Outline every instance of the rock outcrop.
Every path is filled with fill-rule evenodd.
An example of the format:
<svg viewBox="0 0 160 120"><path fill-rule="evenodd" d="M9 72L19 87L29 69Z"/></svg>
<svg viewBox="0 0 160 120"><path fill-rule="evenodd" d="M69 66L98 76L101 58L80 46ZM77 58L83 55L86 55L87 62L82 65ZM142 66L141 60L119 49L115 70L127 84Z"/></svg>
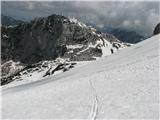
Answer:
<svg viewBox="0 0 160 120"><path fill-rule="evenodd" d="M153 35L156 35L160 33L160 23L158 24L157 24L153 32Z"/></svg>

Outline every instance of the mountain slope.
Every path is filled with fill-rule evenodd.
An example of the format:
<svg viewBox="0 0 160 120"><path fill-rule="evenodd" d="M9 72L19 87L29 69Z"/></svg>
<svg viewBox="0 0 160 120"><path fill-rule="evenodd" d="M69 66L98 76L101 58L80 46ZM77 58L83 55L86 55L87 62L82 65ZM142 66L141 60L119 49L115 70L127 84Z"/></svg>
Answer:
<svg viewBox="0 0 160 120"><path fill-rule="evenodd" d="M108 34L109 35L98 34L95 29L88 27L84 24L72 18L68 18L64 16L58 15L53 15L43 18L36 18L30 22L28 23L23 23L13 28L3 27L2 32L2 62L5 62L11 59L14 61L19 61L22 63L27 64L31 64L39 62L43 60L53 60L57 58L58 57L62 57L73 61L75 60L79 61L86 60L94 60L95 58L93 57L100 57L104 54L101 48L105 47L108 54L112 54L111 50L112 48L114 53L117 49L125 47L125 44L121 42L113 36Z"/></svg>
<svg viewBox="0 0 160 120"><path fill-rule="evenodd" d="M142 41L146 39L147 38L134 31L129 30L121 28L111 28L105 27L107 28L103 28L101 31L105 33L107 33L105 32L109 33L113 35L123 42L131 43L134 44Z"/></svg>
<svg viewBox="0 0 160 120"><path fill-rule="evenodd" d="M106 26L100 27L93 24L88 23L88 25L94 26L94 28L95 28L99 31L103 33L108 33L113 35L121 41L124 42L134 44L142 41L148 38L148 37L145 36L140 34L141 33L137 33L136 31L124 28L118 27L112 27Z"/></svg>
<svg viewBox="0 0 160 120"><path fill-rule="evenodd" d="M4 26L10 26L17 25L21 23L24 23L24 21L14 19L14 18L7 16L6 16L2 14L1 17L1 24Z"/></svg>
<svg viewBox="0 0 160 120"><path fill-rule="evenodd" d="M132 119L130 118L139 119L158 119L159 112L158 109L159 102L158 99L159 84L158 72L159 66L158 62L159 58L159 37L158 35L151 38L133 46L120 51L110 56L93 62L87 65L77 68L71 70L62 74L56 75L52 77L28 84L19 86L12 88L3 90L2 93L3 100L2 109L2 117L5 118L16 119L21 118L25 119L29 118L34 119L38 118L49 119L69 119L73 118L78 119L87 119L85 118L94 119L98 119L102 118L107 119Z"/></svg>
<svg viewBox="0 0 160 120"><path fill-rule="evenodd" d="M20 80L21 74L26 74L30 71L36 71L29 68L37 69L37 71L43 71L47 68L48 70L53 68L50 68L50 63L56 61L60 58L61 59L68 62L73 61L88 61L95 60L98 58L110 55L123 48L129 46L129 44L119 41L117 38L110 34L106 34L98 33L96 29L87 26L76 19L54 14L48 17L36 18L28 23L23 23L13 27L2 26L2 56L1 54L2 62L2 85L7 84L15 80L13 77L19 78L17 79ZM47 63L44 66L43 63ZM45 76L45 74L41 76ZM55 65L52 66L55 67Z"/></svg>

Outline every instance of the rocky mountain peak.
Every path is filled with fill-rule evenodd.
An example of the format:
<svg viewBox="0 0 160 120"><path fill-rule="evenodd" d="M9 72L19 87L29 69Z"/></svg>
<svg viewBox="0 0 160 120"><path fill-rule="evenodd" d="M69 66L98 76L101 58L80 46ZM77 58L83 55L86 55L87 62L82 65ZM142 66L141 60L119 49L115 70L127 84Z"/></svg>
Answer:
<svg viewBox="0 0 160 120"><path fill-rule="evenodd" d="M46 17L36 18L28 23L22 23L14 27L2 27L2 63L5 63L10 60L21 63L25 66L36 64L42 61L46 61L55 60L59 58L70 61L84 61L95 60L98 58L112 54L118 50L128 46L128 44L121 42L116 38L109 34L104 34L99 32L95 29L87 26L83 23L74 18L68 18L64 16L54 14L50 16ZM8 74L5 68L4 73ZM4 68L6 67L1 67Z"/></svg>
<svg viewBox="0 0 160 120"><path fill-rule="evenodd" d="M7 27L2 30L2 34L6 31L7 31L5 35L3 35L2 40L2 51L3 53L2 58L3 62L9 60L5 57L6 53L6 52L10 52L10 58L14 59L16 61L20 61L24 63L35 63L44 60L56 59L58 57L63 57L68 58L71 60L84 60L79 56L75 57L77 52L87 48L90 44L95 45L96 45L97 41L101 41L104 42L105 37L101 34L97 34L95 29L93 29L80 22L75 19L73 19L58 15L52 15L47 17L41 18L36 18L29 23L23 23L13 28L10 28L9 32ZM94 59L93 56L100 57L102 56L102 52L96 48L95 46L93 50L90 49L88 53L89 54L93 52L91 56L90 57L82 55L85 60L89 60ZM70 45L79 45L83 46L80 49L80 47L75 49L72 54L68 52L72 50L68 47ZM8 46L4 43L11 41L11 46L7 47ZM10 50L6 51L6 47ZM5 36L9 37L7 38L7 40Z"/></svg>

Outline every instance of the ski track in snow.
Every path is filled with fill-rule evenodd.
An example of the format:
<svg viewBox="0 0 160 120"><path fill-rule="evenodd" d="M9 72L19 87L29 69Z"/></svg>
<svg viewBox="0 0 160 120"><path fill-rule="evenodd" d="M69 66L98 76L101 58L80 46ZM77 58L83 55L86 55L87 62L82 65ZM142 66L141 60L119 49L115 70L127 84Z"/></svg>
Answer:
<svg viewBox="0 0 160 120"><path fill-rule="evenodd" d="M89 115L89 119L91 120L95 120L98 113L98 98L96 92L96 91L91 80L89 78L89 82L91 89L92 93L93 101L92 107Z"/></svg>

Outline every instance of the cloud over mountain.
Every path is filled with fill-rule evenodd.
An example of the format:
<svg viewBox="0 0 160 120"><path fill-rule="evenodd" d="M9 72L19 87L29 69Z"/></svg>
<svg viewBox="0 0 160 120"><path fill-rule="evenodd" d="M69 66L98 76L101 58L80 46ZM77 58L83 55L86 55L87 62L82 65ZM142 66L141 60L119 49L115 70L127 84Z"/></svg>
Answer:
<svg viewBox="0 0 160 120"><path fill-rule="evenodd" d="M91 2L81 1L71 1L63 2L65 1L57 2L59 1L49 2L43 2L45 1L37 2L26 1L20 2L11 2L7 1L9 2L2 2L2 13L16 18L29 20L35 18L33 17L46 16L52 14L62 14L66 16L74 16L84 22L87 23L89 22L101 27L105 26L118 27L126 28L128 29L135 30L140 33L144 35L151 35L153 30L155 26L159 21L159 3L158 1L150 2L115 2L103 1L99 2L97 1Z"/></svg>

